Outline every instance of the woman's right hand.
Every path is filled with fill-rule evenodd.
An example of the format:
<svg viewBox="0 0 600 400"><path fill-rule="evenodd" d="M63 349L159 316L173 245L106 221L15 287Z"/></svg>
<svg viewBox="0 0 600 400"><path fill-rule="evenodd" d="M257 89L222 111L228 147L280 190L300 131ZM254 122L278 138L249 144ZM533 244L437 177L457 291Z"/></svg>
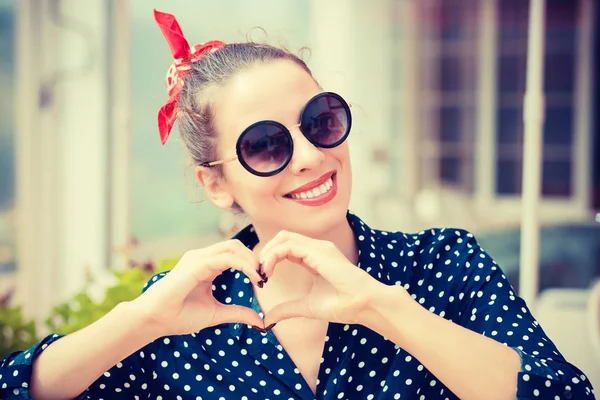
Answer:
<svg viewBox="0 0 600 400"><path fill-rule="evenodd" d="M263 280L257 271L259 264L253 253L238 240L229 240L206 248L186 252L174 268L161 279L152 284L143 294L133 301L142 314L150 329L153 329L157 337L190 334L209 327L224 323L242 323L263 328L263 319L249 307L222 304L213 297L212 290L213 280L226 269L233 268L245 274L255 285Z"/></svg>

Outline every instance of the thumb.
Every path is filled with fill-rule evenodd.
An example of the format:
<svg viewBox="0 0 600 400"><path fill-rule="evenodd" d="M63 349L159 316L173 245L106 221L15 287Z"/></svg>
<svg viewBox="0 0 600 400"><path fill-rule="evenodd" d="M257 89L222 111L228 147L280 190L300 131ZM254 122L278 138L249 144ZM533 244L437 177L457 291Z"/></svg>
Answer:
<svg viewBox="0 0 600 400"><path fill-rule="evenodd" d="M263 319L254 311L247 307L235 305L227 305L219 304L215 313L213 323L216 325L224 323L241 323L260 327L264 327Z"/></svg>
<svg viewBox="0 0 600 400"><path fill-rule="evenodd" d="M271 309L265 317L264 324L267 327L271 325L287 319L302 317L307 318L313 318L312 314L309 309L307 299L298 299L296 300L288 301L277 305Z"/></svg>

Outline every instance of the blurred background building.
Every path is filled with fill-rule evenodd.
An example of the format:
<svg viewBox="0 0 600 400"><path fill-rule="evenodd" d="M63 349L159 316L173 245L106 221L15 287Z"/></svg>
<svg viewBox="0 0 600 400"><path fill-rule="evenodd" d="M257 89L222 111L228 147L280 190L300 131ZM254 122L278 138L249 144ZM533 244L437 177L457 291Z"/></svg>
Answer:
<svg viewBox="0 0 600 400"><path fill-rule="evenodd" d="M165 147L159 143L155 116L166 97L164 78L171 59L167 46L153 20L152 8L175 13L191 45L216 38L227 42L244 41L249 33L254 40L286 45L294 51L309 47L304 57L325 89L338 92L355 105L351 145L355 179L351 209L374 227L411 232L434 226L455 226L472 230L518 288L520 203L523 156L523 97L525 88L529 0L289 0L217 1L163 0L0 0L0 279L0 292L16 287L14 301L22 304L29 315L42 317L50 307L81 288L90 274L98 275L127 261L117 249L136 238L135 256L142 260L176 255L219 239L234 227L236 220L203 199L177 134ZM574 291L578 299L573 313L585 306L587 289L600 275L600 226L593 218L600 209L599 110L597 70L600 38L600 7L594 0L547 0L545 22L545 116L542 172L540 289L561 288Z"/></svg>

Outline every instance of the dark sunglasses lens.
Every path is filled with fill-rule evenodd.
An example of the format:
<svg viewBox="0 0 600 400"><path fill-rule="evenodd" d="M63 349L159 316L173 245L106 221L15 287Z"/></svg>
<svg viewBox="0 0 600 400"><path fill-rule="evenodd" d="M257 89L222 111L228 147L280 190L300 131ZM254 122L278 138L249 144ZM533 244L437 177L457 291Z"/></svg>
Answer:
<svg viewBox="0 0 600 400"><path fill-rule="evenodd" d="M350 115L349 106L341 99L334 95L326 94L313 99L306 107L302 115L301 128L304 134L314 143L326 147L333 147L338 145L346 139L350 124Z"/></svg>
<svg viewBox="0 0 600 400"><path fill-rule="evenodd" d="M242 161L251 169L261 174L267 174L278 170L288 162L291 156L291 147L290 136L278 125L266 122L260 122L250 127L244 132L242 137L238 146Z"/></svg>

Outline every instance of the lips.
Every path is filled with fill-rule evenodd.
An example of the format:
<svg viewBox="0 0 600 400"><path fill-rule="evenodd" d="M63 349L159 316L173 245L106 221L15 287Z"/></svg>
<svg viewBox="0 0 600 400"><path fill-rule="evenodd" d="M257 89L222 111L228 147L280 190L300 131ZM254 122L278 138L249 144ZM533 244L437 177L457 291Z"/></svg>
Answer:
<svg viewBox="0 0 600 400"><path fill-rule="evenodd" d="M336 171L330 171L319 178L306 184L301 186L290 192L285 195L285 197L292 198L299 197L300 195L304 195L304 197L307 193L310 197L310 193L316 190L316 191L320 193L314 193L315 197L322 194L319 188L326 189L330 189L331 181Z"/></svg>
<svg viewBox="0 0 600 400"><path fill-rule="evenodd" d="M287 194L284 197L295 203L303 206L316 207L324 205L335 199L337 192L337 173L334 172L326 174L322 177Z"/></svg>

